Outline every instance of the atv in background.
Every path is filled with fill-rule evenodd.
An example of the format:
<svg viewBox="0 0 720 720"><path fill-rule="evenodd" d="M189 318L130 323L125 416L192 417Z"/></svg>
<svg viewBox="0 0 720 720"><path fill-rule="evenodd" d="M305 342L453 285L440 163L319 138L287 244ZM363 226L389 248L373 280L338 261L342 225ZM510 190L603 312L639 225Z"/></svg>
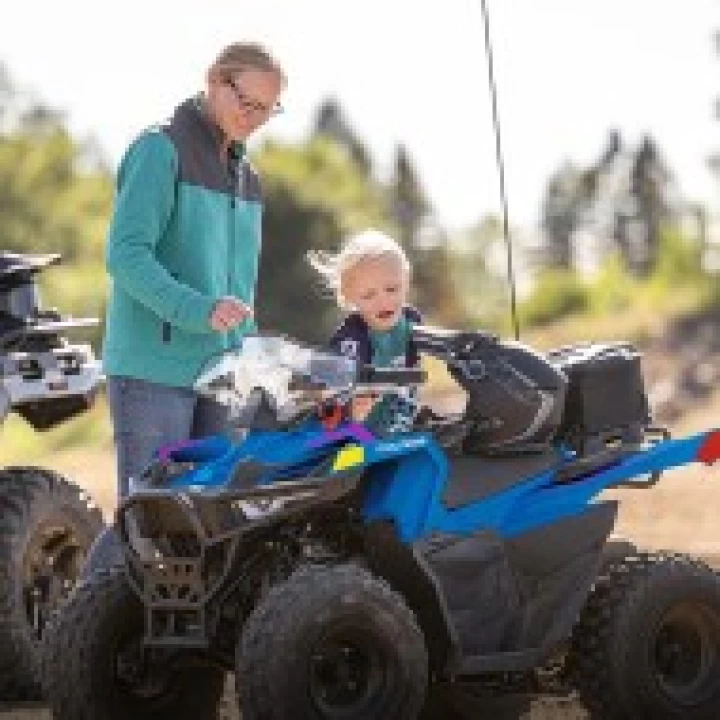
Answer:
<svg viewBox="0 0 720 720"><path fill-rule="evenodd" d="M72 587L79 574L86 552L103 525L101 513L84 491L53 471L35 467L0 468L0 700L35 699L39 694L39 643L47 618ZM0 423L14 410L37 430L46 430L90 408L102 379L99 366L89 345L68 343L62 334L67 330L97 324L96 320L64 318L54 310L41 309L34 275L44 268L59 261L60 255L35 256L0 253Z"/></svg>
<svg viewBox="0 0 720 720"><path fill-rule="evenodd" d="M686 555L647 553L611 539L619 502L601 496L608 487L651 487L664 471L694 462L711 463L720 459L720 430L674 439L651 425L638 354L626 343L577 345L545 354L483 333L415 327L419 351L439 357L468 394L466 410L453 417L420 411L414 430L382 437L349 419L347 409L355 396L410 391L424 381L422 369L358 367L352 360L273 336L245 337L242 348L217 357L197 381L196 388L236 407L238 423L251 429L240 442L221 435L158 449L157 456L134 484L115 519L126 565L96 569L78 584L49 627L43 655L43 678L55 720L217 720L225 671L234 671L242 720L450 720L457 686L503 688L513 678L537 677L553 664L595 718L716 720L720 715L720 580L710 568ZM428 708L428 697L447 688L447 704Z"/></svg>

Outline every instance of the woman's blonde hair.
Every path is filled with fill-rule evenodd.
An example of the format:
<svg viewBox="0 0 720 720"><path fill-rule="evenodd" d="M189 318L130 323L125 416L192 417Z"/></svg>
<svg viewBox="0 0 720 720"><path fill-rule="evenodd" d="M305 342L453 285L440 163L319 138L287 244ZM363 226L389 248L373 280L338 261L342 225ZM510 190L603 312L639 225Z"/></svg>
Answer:
<svg viewBox="0 0 720 720"><path fill-rule="evenodd" d="M240 72L251 69L274 73L280 78L281 84L285 87L287 80L285 74L279 61L267 47L258 42L240 41L229 45L222 50L210 67L208 73L209 77L215 77L225 80Z"/></svg>
<svg viewBox="0 0 720 720"><path fill-rule="evenodd" d="M382 258L390 258L398 261L405 276L409 278L411 267L406 254L401 246L391 237L385 233L374 229L369 229L351 236L345 241L340 251L336 254L331 254L321 251L310 251L307 255L308 260L315 270L319 273L325 284L335 295L338 303L343 309L351 309L344 294L343 281L349 271L364 260Z"/></svg>

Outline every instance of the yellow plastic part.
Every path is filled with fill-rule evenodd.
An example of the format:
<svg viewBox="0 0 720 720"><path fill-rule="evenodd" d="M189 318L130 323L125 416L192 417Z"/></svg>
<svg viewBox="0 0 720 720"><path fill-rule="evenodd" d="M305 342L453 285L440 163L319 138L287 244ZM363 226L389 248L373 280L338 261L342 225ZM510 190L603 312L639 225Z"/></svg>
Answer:
<svg viewBox="0 0 720 720"><path fill-rule="evenodd" d="M340 471L351 467L359 465L364 463L365 457L364 448L359 445L349 445L342 449L337 455L334 462L333 467L334 472Z"/></svg>

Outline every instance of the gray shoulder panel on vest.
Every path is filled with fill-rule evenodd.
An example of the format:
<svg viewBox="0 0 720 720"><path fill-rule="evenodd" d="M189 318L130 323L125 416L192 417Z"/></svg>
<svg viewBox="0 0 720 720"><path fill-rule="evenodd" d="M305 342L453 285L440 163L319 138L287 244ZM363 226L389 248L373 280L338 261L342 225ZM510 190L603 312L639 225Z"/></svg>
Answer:
<svg viewBox="0 0 720 720"><path fill-rule="evenodd" d="M261 202L262 197L262 192L260 180L257 172L253 166L247 162L243 162L241 171L242 175L242 191L241 195L245 200Z"/></svg>
<svg viewBox="0 0 720 720"><path fill-rule="evenodd" d="M176 116L170 123L160 126L176 147L179 163L179 181L228 195L232 194L245 200L261 201L261 188L257 173L247 161L242 161L234 172L228 164L221 161L217 146L203 127L187 118L180 120Z"/></svg>

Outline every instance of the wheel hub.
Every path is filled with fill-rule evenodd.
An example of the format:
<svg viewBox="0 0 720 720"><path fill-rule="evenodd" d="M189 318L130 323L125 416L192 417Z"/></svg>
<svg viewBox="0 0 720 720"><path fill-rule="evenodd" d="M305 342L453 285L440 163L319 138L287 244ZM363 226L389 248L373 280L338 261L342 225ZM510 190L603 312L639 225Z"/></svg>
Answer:
<svg viewBox="0 0 720 720"><path fill-rule="evenodd" d="M656 629L652 649L656 680L664 693L675 702L682 704L694 704L717 689L719 662L717 644L720 634L717 620L707 607L697 604L685 603L674 608L665 615Z"/></svg>
<svg viewBox="0 0 720 720"><path fill-rule="evenodd" d="M361 708L376 694L382 683L382 662L379 651L369 641L358 638L344 638L339 636L334 638L328 638L317 644L310 657L309 676L310 693L315 704L325 718L355 717L354 713Z"/></svg>
<svg viewBox="0 0 720 720"><path fill-rule="evenodd" d="M82 544L71 528L52 524L38 528L25 551L23 566L23 593L25 601L26 616L36 638L40 638L45 624L53 610L68 594L80 573L84 555Z"/></svg>

